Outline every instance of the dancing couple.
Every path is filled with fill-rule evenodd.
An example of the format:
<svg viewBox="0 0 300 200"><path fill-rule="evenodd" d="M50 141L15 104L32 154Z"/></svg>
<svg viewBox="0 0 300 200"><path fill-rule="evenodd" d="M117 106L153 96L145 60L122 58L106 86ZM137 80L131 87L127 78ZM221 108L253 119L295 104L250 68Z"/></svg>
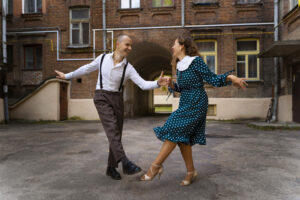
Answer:
<svg viewBox="0 0 300 200"><path fill-rule="evenodd" d="M174 61L177 66L177 80L175 84L170 77L164 77L163 71L157 81L146 81L140 77L136 70L126 59L132 48L132 39L127 35L121 35L117 38L116 49L113 53L100 55L92 62L79 68L76 70L67 74L56 70L57 77L63 79L70 79L82 76L96 70L99 70L97 83L94 98L94 102L109 142L109 153L106 174L116 180L121 180L121 175L116 169L121 161L122 165L123 173L131 175L140 172L141 168L128 159L123 148L122 141L123 116L124 110L122 88L126 80L130 79L142 89L147 90L158 88L161 86L168 86L170 92L181 92L179 108L170 115L163 127L154 128L155 134L163 143L160 151L153 163L149 167L147 173L140 178L141 181L151 181L156 175L160 176L163 171L163 163L178 144L185 163L187 171L185 178L181 181L180 185L185 186L191 184L196 177L197 173L194 167L191 147L195 144L206 145L205 131L205 127L208 104L208 97L203 87L205 81L210 84L217 87L225 86L230 83L241 88L246 88L247 84L244 79L235 76L228 73L217 75L211 72L200 56L197 47L192 38L181 36L176 39L172 48Z"/></svg>

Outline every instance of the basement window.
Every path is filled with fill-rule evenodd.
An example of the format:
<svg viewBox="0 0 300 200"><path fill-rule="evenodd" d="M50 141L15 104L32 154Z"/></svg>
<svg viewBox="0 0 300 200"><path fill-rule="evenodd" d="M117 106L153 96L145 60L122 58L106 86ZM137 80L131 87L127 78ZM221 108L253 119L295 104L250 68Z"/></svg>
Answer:
<svg viewBox="0 0 300 200"><path fill-rule="evenodd" d="M42 13L42 0L23 0L23 12L24 14L37 13Z"/></svg>
<svg viewBox="0 0 300 200"><path fill-rule="evenodd" d="M90 15L89 8L75 8L70 10L70 46L73 47L88 47L90 43L90 23L89 25Z"/></svg>

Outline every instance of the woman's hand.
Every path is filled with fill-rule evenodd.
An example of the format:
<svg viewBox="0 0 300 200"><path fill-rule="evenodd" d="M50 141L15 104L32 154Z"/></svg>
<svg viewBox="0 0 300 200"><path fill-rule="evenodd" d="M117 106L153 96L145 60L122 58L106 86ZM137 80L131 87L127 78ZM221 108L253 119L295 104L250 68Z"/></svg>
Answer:
<svg viewBox="0 0 300 200"><path fill-rule="evenodd" d="M229 78L229 81L231 81L233 85L234 86L240 88L245 89L248 85L245 80L247 79L243 78L239 78L233 75L228 75L227 77L227 81Z"/></svg>
<svg viewBox="0 0 300 200"><path fill-rule="evenodd" d="M57 74L56 78L63 79L65 79L65 74L62 72L55 70L56 75Z"/></svg>

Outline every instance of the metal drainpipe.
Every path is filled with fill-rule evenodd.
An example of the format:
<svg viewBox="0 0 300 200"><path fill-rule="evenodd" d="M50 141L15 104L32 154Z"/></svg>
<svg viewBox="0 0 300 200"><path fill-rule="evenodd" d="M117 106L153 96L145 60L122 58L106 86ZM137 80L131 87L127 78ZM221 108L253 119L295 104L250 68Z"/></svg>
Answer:
<svg viewBox="0 0 300 200"><path fill-rule="evenodd" d="M7 63L7 52L6 35L6 24L7 6L7 2L6 0L2 0L2 38L3 56L3 61L4 67ZM9 121L8 101L8 89L7 82L6 79L3 87L4 97L4 107L5 123L8 123ZM5 80L6 78L6 69L4 69L5 75Z"/></svg>
<svg viewBox="0 0 300 200"><path fill-rule="evenodd" d="M182 27L186 26L185 25L185 1L183 0L181 2L182 6L181 15Z"/></svg>
<svg viewBox="0 0 300 200"><path fill-rule="evenodd" d="M279 68L279 61L278 57L275 57L274 60L274 65L275 63L274 70L274 99L273 108L273 113L272 117L271 122L276 122L278 119L278 101L279 81L279 72L278 74ZM279 38L278 29L278 4L279 0L274 0L274 25L275 29L274 34L274 41L277 42Z"/></svg>
<svg viewBox="0 0 300 200"><path fill-rule="evenodd" d="M102 0L102 11L103 27L103 50L106 51L106 0Z"/></svg>

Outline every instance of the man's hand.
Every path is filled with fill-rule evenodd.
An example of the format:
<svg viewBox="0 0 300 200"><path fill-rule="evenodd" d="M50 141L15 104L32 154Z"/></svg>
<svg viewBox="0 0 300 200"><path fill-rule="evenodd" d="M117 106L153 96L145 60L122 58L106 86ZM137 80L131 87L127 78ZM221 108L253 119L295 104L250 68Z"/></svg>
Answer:
<svg viewBox="0 0 300 200"><path fill-rule="evenodd" d="M157 82L159 86L168 86L170 77L164 77L164 73L162 70L160 77L159 77Z"/></svg>
<svg viewBox="0 0 300 200"><path fill-rule="evenodd" d="M56 78L63 79L65 79L65 74L62 72L55 70L56 75L57 74Z"/></svg>

